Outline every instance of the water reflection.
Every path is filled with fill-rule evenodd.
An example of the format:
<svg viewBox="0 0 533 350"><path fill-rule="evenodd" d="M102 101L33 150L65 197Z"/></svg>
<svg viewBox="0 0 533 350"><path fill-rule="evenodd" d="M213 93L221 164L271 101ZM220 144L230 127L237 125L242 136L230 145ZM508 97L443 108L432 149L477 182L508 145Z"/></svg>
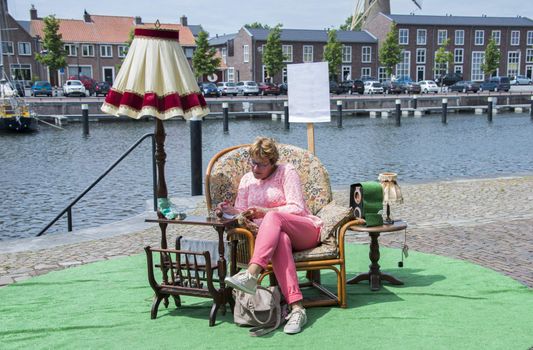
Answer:
<svg viewBox="0 0 533 350"><path fill-rule="evenodd" d="M419 119L403 118L401 127L395 127L393 119L345 118L342 129L336 128L336 121L315 125L316 152L329 171L333 186L342 186L356 181L376 179L377 174L386 170L398 172L401 183L465 177L481 177L533 173L533 126L527 114L496 115L492 124L488 124L485 116L459 115L448 115L448 125L441 124L439 115ZM138 139L146 133L153 131L153 122L90 123L90 137L83 137L81 124L69 124L64 131L42 126L38 133L24 135L0 134L0 213L0 239L33 236L41 229ZM89 227L129 217L145 209L152 194L151 144L148 140L127 158L73 208L73 228ZM221 120L206 120L203 124L203 163L205 168L210 158L222 148L251 141L257 135L271 136L282 142L307 148L306 124L291 124L290 131L284 131L283 121L247 120L230 120L230 134L223 134ZM182 121L166 121L167 183L170 196L190 195L190 145L188 124ZM49 232L66 231L66 219L61 219Z"/></svg>

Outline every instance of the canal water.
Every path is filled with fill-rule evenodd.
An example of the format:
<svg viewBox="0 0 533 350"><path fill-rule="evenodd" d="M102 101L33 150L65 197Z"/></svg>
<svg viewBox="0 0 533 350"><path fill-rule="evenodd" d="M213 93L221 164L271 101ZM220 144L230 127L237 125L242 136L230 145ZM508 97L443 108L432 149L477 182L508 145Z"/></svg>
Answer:
<svg viewBox="0 0 533 350"><path fill-rule="evenodd" d="M340 188L354 182L375 180L380 172L387 171L397 172L400 183L424 182L449 179L533 174L533 123L528 114L498 114L490 124L484 115L448 114L448 125L441 124L440 114L418 118L402 118L402 127L396 127L394 119L344 118L343 129L336 128L336 120L315 125L315 146L317 154L329 171L333 187ZM42 125L37 133L22 135L0 133L0 240L34 236L139 138L153 130L153 121L90 123L90 137L83 137L81 124L68 124L63 131ZM96 226L130 217L145 210L148 202L152 197L151 144L148 139L142 144L73 208L73 229ZM222 133L222 120L207 120L203 122L203 170L212 156L223 148L252 141L258 135L271 136L281 142L307 148L306 124L292 124L289 131L284 130L283 121L266 119L242 120L230 120L230 134ZM190 195L190 143L188 122L171 120L165 123L167 134L166 148L167 154L166 177L170 197ZM48 231L51 233L66 231L66 215Z"/></svg>

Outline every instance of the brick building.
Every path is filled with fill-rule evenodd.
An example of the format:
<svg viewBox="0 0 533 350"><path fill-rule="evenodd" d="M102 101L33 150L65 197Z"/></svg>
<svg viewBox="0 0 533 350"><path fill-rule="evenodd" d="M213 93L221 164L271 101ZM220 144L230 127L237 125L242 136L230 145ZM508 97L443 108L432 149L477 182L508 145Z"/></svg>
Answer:
<svg viewBox="0 0 533 350"><path fill-rule="evenodd" d="M267 29L254 29L243 27L237 33L217 37L210 39L210 45L217 48L227 67L221 80L233 82L246 80L265 81L266 72L261 55L269 33ZM376 72L378 67L377 54L378 41L374 36L365 31L337 31L337 40L343 45L343 56L341 68L341 80L363 76L369 76ZM287 58L285 62L289 64L293 63L316 62L323 61L324 48L327 42L327 30L281 29L281 39L283 51ZM282 72L272 78L275 83L286 82L286 67Z"/></svg>

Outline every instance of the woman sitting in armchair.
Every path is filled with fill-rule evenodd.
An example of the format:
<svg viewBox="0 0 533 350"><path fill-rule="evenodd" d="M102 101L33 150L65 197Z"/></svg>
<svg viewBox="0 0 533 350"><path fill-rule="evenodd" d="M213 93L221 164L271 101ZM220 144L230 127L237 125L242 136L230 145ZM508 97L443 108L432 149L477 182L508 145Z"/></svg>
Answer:
<svg viewBox="0 0 533 350"><path fill-rule="evenodd" d="M290 334L299 333L308 320L302 302L303 297L300 290L292 252L316 247L320 241L320 232L323 226L322 220L311 214L304 201L299 175L291 164L277 164L279 155L275 140L259 136L250 147L249 152L251 161L252 171L244 175L240 182L235 205L225 202L218 204L217 210L229 215L243 213L254 221L259 227L255 243L254 252L247 269L225 279L228 285L246 293L255 294L259 274L270 262L282 293L291 309L283 332Z"/></svg>

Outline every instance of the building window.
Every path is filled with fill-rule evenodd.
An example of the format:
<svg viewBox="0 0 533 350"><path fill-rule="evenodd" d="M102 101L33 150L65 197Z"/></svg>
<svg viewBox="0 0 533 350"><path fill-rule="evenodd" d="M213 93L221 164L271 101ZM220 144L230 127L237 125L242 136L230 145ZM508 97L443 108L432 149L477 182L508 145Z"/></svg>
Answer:
<svg viewBox="0 0 533 350"><path fill-rule="evenodd" d="M94 45L91 45L86 44L82 45L82 56L89 57L93 57L94 55Z"/></svg>
<svg viewBox="0 0 533 350"><path fill-rule="evenodd" d="M369 46L363 46L362 49L362 63L371 63L372 48Z"/></svg>
<svg viewBox="0 0 533 350"><path fill-rule="evenodd" d="M188 47L187 46L184 50L186 58L192 59L192 58L194 54L194 48Z"/></svg>
<svg viewBox="0 0 533 350"><path fill-rule="evenodd" d="M426 45L427 41L427 30L425 29L417 29L417 45Z"/></svg>
<svg viewBox="0 0 533 350"><path fill-rule="evenodd" d="M408 44L409 30L407 29L399 29L399 44L402 45L406 45Z"/></svg>
<svg viewBox="0 0 533 350"><path fill-rule="evenodd" d="M28 81L32 79L31 69L31 65L29 64L11 64L10 66L11 74L14 78L16 80L26 80Z"/></svg>
<svg viewBox="0 0 533 350"><path fill-rule="evenodd" d="M77 66L79 65L69 65L67 68L67 76L78 76L78 71L80 76L81 75L85 75L83 76L93 77L93 70L91 65Z"/></svg>
<svg viewBox="0 0 533 350"><path fill-rule="evenodd" d="M475 33L475 39L474 44L477 45L484 45L484 31L482 30L476 30Z"/></svg>
<svg viewBox="0 0 533 350"><path fill-rule="evenodd" d="M416 50L416 63L419 64L425 64L426 62L426 49L424 48L420 48Z"/></svg>
<svg viewBox="0 0 533 350"><path fill-rule="evenodd" d="M352 79L351 74L351 66L349 65L343 65L342 68L342 81L350 80Z"/></svg>
<svg viewBox="0 0 533 350"><path fill-rule="evenodd" d="M5 55L14 55L14 51L13 42L11 41L2 41L2 53Z"/></svg>
<svg viewBox="0 0 533 350"><path fill-rule="evenodd" d="M18 51L19 55L26 56L32 55L31 54L31 43L29 42L19 42L18 45Z"/></svg>
<svg viewBox="0 0 533 350"><path fill-rule="evenodd" d="M454 67L454 72L462 74L463 72L463 66L461 65L457 65L455 66Z"/></svg>
<svg viewBox="0 0 533 350"><path fill-rule="evenodd" d="M112 57L112 46L110 45L100 45L100 57Z"/></svg>
<svg viewBox="0 0 533 350"><path fill-rule="evenodd" d="M220 51L222 59L223 62L226 63L227 57L227 49L226 47L222 47Z"/></svg>
<svg viewBox="0 0 533 350"><path fill-rule="evenodd" d="M228 67L227 70L227 81L230 82L235 82L235 80L234 67Z"/></svg>
<svg viewBox="0 0 533 350"><path fill-rule="evenodd" d="M249 45L243 45L243 61L244 63L248 63L249 61Z"/></svg>
<svg viewBox="0 0 533 350"><path fill-rule="evenodd" d="M293 62L293 46L291 45L282 45L282 50L284 57L284 61L282 62Z"/></svg>
<svg viewBox="0 0 533 350"><path fill-rule="evenodd" d="M533 63L533 49L526 49L526 63Z"/></svg>
<svg viewBox="0 0 533 350"><path fill-rule="evenodd" d="M410 64L410 51L402 51L402 57L401 61L396 67L396 74L398 77L409 76L410 76L410 70L409 72Z"/></svg>
<svg viewBox="0 0 533 350"><path fill-rule="evenodd" d="M455 45L464 45L464 34L465 34L464 30L455 30Z"/></svg>
<svg viewBox="0 0 533 350"><path fill-rule="evenodd" d="M472 51L472 67L471 80L478 81L483 81L484 79L484 73L482 67L484 60L485 53L483 52L478 52L474 51L473 53Z"/></svg>
<svg viewBox="0 0 533 350"><path fill-rule="evenodd" d="M519 74L520 58L520 51L509 51L508 54L507 75L508 76L514 76Z"/></svg>
<svg viewBox="0 0 533 350"><path fill-rule="evenodd" d="M520 37L520 31L511 31L511 43L509 43L513 46L515 46L519 45Z"/></svg>
<svg viewBox="0 0 533 350"><path fill-rule="evenodd" d="M386 68L384 67L378 67L378 77L379 81L383 81L387 79L387 75Z"/></svg>
<svg viewBox="0 0 533 350"><path fill-rule="evenodd" d="M501 41L501 31L499 30L495 30L493 31L492 32L492 37L495 43L495 44L499 46Z"/></svg>
<svg viewBox="0 0 533 350"><path fill-rule="evenodd" d="M465 63L464 62L464 49L455 49L454 52L454 63L459 64Z"/></svg>
<svg viewBox="0 0 533 350"><path fill-rule="evenodd" d="M443 45L446 42L447 38L447 30L438 30L438 40L437 44L439 45Z"/></svg>
<svg viewBox="0 0 533 350"><path fill-rule="evenodd" d="M343 45L342 48L342 63L351 63L352 61L352 47L350 46Z"/></svg>
<svg viewBox="0 0 533 350"><path fill-rule="evenodd" d="M118 48L118 56L119 58L123 58L126 57L128 49L128 46L123 45L119 45Z"/></svg>
<svg viewBox="0 0 533 350"><path fill-rule="evenodd" d="M527 31L527 44L525 45L529 46L533 46L533 31Z"/></svg>
<svg viewBox="0 0 533 350"><path fill-rule="evenodd" d="M369 67L362 67L361 70L361 77L369 77L373 76L371 74L371 68Z"/></svg>
<svg viewBox="0 0 533 350"><path fill-rule="evenodd" d="M287 67L284 67L282 70L282 81L283 83L287 83Z"/></svg>
<svg viewBox="0 0 533 350"><path fill-rule="evenodd" d="M76 57L78 54L77 49L79 48L74 44L66 44L65 43L64 48L67 54L67 56L72 57Z"/></svg>
<svg viewBox="0 0 533 350"><path fill-rule="evenodd" d="M311 45L304 45L303 48L303 62L313 62L313 46Z"/></svg>
<svg viewBox="0 0 533 350"><path fill-rule="evenodd" d="M268 77L268 73L265 65L262 65L262 80L260 81L265 82L267 77Z"/></svg>

